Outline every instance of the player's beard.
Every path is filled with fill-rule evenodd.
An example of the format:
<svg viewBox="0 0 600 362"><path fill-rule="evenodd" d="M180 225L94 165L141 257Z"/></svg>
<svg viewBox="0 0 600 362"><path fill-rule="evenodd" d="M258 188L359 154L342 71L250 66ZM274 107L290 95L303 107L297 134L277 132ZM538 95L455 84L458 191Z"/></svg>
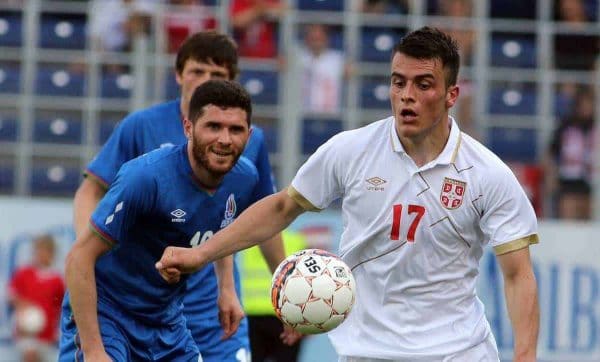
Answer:
<svg viewBox="0 0 600 362"><path fill-rule="evenodd" d="M224 167L216 168L211 165L208 154L209 150L209 146L201 144L196 138L192 136L192 155L196 164L199 165L206 170L215 178L222 178L225 174L231 170L238 160L241 155L241 152L234 156L234 158L229 167Z"/></svg>

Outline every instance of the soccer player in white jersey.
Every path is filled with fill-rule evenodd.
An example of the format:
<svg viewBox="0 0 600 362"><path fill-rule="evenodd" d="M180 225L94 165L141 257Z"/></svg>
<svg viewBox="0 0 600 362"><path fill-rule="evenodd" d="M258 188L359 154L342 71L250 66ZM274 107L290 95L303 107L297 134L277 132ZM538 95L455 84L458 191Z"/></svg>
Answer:
<svg viewBox="0 0 600 362"><path fill-rule="evenodd" d="M356 305L347 320L329 335L342 361L499 361L498 351L480 300L476 297L475 286L479 260L487 244L493 248L503 272L506 302L515 338L514 361L535 361L539 321L537 287L530 260L529 245L538 242L536 216L524 192L507 166L487 148L460 131L458 124L449 114L459 95L457 80L459 57L455 40L436 29L425 27L410 33L395 46L392 59L390 93L393 115L359 129L339 133L319 148L300 169L288 189L261 200L206 243L195 249L168 248L156 266L168 282L167 267L174 267L184 274L193 271L207 262L262 241L282 229L303 212L324 209L335 199L341 198L344 228L338 253L352 269L356 280Z"/></svg>

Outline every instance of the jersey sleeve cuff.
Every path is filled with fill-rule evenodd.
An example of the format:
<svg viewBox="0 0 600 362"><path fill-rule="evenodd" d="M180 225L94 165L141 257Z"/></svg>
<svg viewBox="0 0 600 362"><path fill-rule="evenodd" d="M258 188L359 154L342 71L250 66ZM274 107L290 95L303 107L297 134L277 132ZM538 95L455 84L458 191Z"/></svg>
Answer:
<svg viewBox="0 0 600 362"><path fill-rule="evenodd" d="M100 229L92 220L90 220L89 225L90 228L92 232L99 236L101 240L111 247L111 248L115 246L117 242L109 235L105 232Z"/></svg>
<svg viewBox="0 0 600 362"><path fill-rule="evenodd" d="M321 209L320 209L315 206L309 201L292 186L291 185L287 187L287 192L290 197L304 209L307 211L321 211Z"/></svg>
<svg viewBox="0 0 600 362"><path fill-rule="evenodd" d="M99 185L104 189L106 190L109 188L109 184L103 179L99 176L95 174L88 169L86 169L83 174L83 176L91 180Z"/></svg>
<svg viewBox="0 0 600 362"><path fill-rule="evenodd" d="M539 243L539 238L537 234L533 234L528 236L508 242L494 247L495 254L500 255L508 253L514 251L522 249L530 245Z"/></svg>

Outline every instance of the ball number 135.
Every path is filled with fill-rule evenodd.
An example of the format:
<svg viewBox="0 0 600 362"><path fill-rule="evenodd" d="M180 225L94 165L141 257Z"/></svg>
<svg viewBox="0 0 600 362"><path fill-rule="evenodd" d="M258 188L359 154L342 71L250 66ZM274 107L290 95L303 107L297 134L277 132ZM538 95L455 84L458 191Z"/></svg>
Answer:
<svg viewBox="0 0 600 362"><path fill-rule="evenodd" d="M417 227L425 213L425 207L420 205L409 204L407 210L408 215L416 214L410 223L407 234L406 239L409 242L414 242L414 239ZM390 237L391 240L400 240L400 231L402 216L403 204L398 204L393 206L393 220L391 232Z"/></svg>

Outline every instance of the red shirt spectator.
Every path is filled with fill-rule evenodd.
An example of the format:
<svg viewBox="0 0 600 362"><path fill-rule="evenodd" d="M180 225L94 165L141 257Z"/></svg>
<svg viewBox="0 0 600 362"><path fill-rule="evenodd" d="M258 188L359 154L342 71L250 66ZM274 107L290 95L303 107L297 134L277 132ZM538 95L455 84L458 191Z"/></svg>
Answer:
<svg viewBox="0 0 600 362"><path fill-rule="evenodd" d="M63 296L65 292L65 286L62 277L58 272L32 265L28 265L18 269L10 280L10 292L12 297L20 299L25 305L33 304L43 310L45 317L46 323L43 329L38 333L36 337L41 340L48 343L56 343L58 336L58 324Z"/></svg>
<svg viewBox="0 0 600 362"><path fill-rule="evenodd" d="M277 56L276 22L274 22L282 13L284 6L277 0L233 0L231 4L231 11L232 23L234 27L236 40L238 43L240 56L262 58L272 58Z"/></svg>

